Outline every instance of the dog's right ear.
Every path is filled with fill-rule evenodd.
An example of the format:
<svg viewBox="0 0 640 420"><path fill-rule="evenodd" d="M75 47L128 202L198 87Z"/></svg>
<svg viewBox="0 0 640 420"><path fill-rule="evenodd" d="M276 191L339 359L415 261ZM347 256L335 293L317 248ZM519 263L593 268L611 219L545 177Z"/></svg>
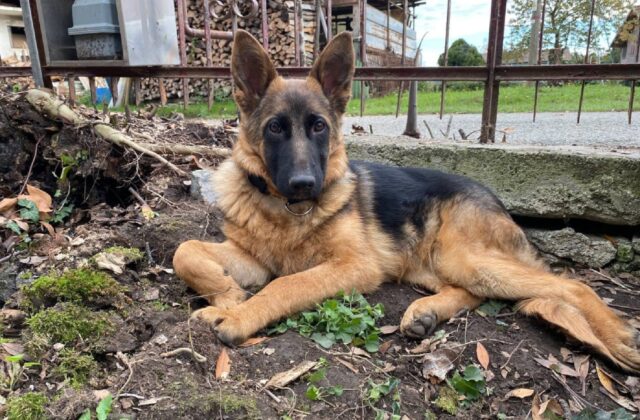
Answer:
<svg viewBox="0 0 640 420"><path fill-rule="evenodd" d="M250 114L255 110L270 84L277 76L275 68L262 46L252 35L245 31L238 29L235 35L232 49L231 66L232 75L236 88L234 95L236 102L243 113Z"/></svg>

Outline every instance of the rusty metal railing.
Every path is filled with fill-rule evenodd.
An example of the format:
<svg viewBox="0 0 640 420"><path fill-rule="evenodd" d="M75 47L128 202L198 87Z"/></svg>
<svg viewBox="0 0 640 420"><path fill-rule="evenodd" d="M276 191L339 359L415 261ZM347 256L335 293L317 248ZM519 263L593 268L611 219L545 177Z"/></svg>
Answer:
<svg viewBox="0 0 640 420"><path fill-rule="evenodd" d="M597 0L591 0L589 32L586 49L585 59L582 64L541 65L544 25L547 0L543 1L536 65L510 66L502 64L502 53L506 20L507 0L491 0L487 63L485 67L362 67L356 69L355 79L359 81L428 81L441 82L440 116L444 111L447 82L464 81L484 82L484 96L480 142L490 142L495 141L500 83L510 81L535 81L532 111L534 123L538 112L540 82L560 80L576 81L581 83L581 92L578 104L578 123L582 113L585 83L591 80L631 80L627 120L631 123L634 107L634 98L637 81L640 77L640 64L589 64L589 55L592 39L591 35ZM216 31L211 28L211 18L217 18L212 9L211 4L222 6L221 0L205 0L203 8L205 19L204 28L192 28L187 21L185 0L176 0L181 65L169 67L154 66L134 67L113 66L93 67L74 67L46 65L32 71L40 72L46 85L51 87L51 77L66 77L69 82L70 101L76 100L72 85L76 77L85 76L90 78L101 77L158 78L164 87L162 79L182 79L184 105L189 105L188 78L208 79L208 101L210 106L213 100L212 79L230 79L229 67L212 67L212 39L231 39L238 20L261 13L261 28L263 45L268 49L269 37L266 0L233 0L225 4L233 21L232 32ZM301 27L299 20L300 0L294 0L295 46L295 66L277 69L283 76L304 77L310 69L303 66L299 43ZM199 67L188 66L186 47L188 37L204 37L207 57L205 66ZM36 0L24 0L30 3L39 61L45 63L42 36L38 19ZM357 52L362 60L366 61L365 0L359 0L360 25L359 29L361 49ZM0 77L18 77L31 75L30 68L0 67ZM324 6L327 38L331 37L332 19L331 0L325 0ZM403 44L406 44L406 32L408 5L406 1L403 7L405 11ZM451 9L448 5L446 30L448 34L451 21ZM248 1L249 12L242 11L239 5ZM449 49L448 37L445 43L445 57ZM361 102L361 111L364 112L364 96ZM316 30L321 30L321 25L316 25ZM636 59L640 52L640 41Z"/></svg>

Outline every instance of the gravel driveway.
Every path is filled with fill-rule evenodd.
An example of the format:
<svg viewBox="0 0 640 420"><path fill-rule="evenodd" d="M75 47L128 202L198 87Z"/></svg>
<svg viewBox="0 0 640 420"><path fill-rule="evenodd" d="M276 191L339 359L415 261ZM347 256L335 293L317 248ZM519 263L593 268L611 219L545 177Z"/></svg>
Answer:
<svg viewBox="0 0 640 420"><path fill-rule="evenodd" d="M507 144L562 145L566 146L577 145L626 147L640 148L640 112L634 113L632 125L627 124L627 112L591 112L582 114L581 123L577 124L575 112L538 114L536 123L532 123L532 113L517 113L499 114L497 124L498 130L507 130ZM379 135L397 136L403 133L407 117L402 115L397 119L392 116L380 116L350 117L345 118L343 130L345 134L351 133L352 124L362 125L368 134L371 125L374 134ZM467 134L480 128L481 114L453 114L450 138L461 139L458 129L463 129ZM423 121L427 122L436 138L445 138L440 131L446 132L450 115L445 115L441 121L437 115L419 115L419 128L423 138L431 138ZM503 137L500 133L497 137L498 141ZM471 138L476 140L477 132Z"/></svg>

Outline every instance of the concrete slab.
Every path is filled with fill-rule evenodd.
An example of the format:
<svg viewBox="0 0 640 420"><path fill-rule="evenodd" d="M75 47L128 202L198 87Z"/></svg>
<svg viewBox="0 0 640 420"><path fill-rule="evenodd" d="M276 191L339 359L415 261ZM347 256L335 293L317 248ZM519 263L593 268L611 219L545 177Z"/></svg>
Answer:
<svg viewBox="0 0 640 420"><path fill-rule="evenodd" d="M468 176L481 182L493 189L512 213L517 215L550 218L577 218L618 225L640 225L640 151L615 151L586 147L491 145L448 143L419 140L402 136L396 137L360 135L346 137L348 153L351 159L369 160L401 166L425 167Z"/></svg>

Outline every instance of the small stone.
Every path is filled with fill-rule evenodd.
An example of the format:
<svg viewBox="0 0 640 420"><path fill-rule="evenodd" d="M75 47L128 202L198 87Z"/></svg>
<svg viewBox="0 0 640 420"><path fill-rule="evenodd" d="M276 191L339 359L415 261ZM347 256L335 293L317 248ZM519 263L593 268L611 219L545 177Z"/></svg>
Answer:
<svg viewBox="0 0 640 420"><path fill-rule="evenodd" d="M160 296L160 292L158 288L149 288L151 289L147 289L144 293L143 298L146 301L151 301L158 300Z"/></svg>
<svg viewBox="0 0 640 420"><path fill-rule="evenodd" d="M623 263L627 263L631 262L634 258L634 251L632 246L632 242L625 238L616 238L617 242L617 246L616 261Z"/></svg>
<svg viewBox="0 0 640 420"><path fill-rule="evenodd" d="M102 390L97 390L93 391L94 397L99 401L105 398L110 395L110 391L108 389L104 389Z"/></svg>
<svg viewBox="0 0 640 420"><path fill-rule="evenodd" d="M564 258L589 267L596 268L600 268L608 264L614 260L616 256L617 250L611 242L603 238L592 235L587 235L577 232L570 227L559 230L525 229L525 232L532 243L542 252L554 255L560 258Z"/></svg>
<svg viewBox="0 0 640 420"><path fill-rule="evenodd" d="M640 254L640 236L634 236L632 240L632 247L635 252L639 254Z"/></svg>
<svg viewBox="0 0 640 420"><path fill-rule="evenodd" d="M123 410L127 410L133 407L133 400L129 398L121 398L119 401L120 405Z"/></svg>
<svg viewBox="0 0 640 420"><path fill-rule="evenodd" d="M53 346L54 351L59 352L66 347L65 346L63 343L55 343Z"/></svg>
<svg viewBox="0 0 640 420"><path fill-rule="evenodd" d="M153 342L159 345L163 345L167 343L168 342L168 338L163 334L159 334L154 340L153 338Z"/></svg>
<svg viewBox="0 0 640 420"><path fill-rule="evenodd" d="M192 197L198 200L202 200L211 205L216 204L218 198L216 193L213 188L212 176L212 172L208 170L196 170L191 173L192 181L190 191Z"/></svg>

